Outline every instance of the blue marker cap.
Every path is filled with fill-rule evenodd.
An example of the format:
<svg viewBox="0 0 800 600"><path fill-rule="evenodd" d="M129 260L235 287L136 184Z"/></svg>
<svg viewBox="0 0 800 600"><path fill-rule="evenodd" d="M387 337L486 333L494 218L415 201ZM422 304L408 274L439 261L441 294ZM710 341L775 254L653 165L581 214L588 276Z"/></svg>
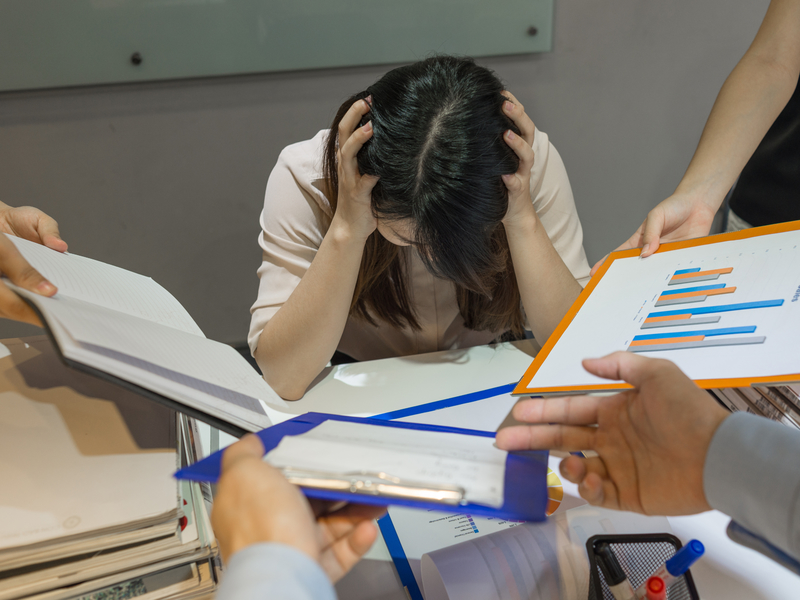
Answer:
<svg viewBox="0 0 800 600"><path fill-rule="evenodd" d="M704 554L705 549L702 543L697 540L691 540L688 544L679 550L673 557L666 561L665 565L669 573L676 577L684 574L690 568L692 564Z"/></svg>

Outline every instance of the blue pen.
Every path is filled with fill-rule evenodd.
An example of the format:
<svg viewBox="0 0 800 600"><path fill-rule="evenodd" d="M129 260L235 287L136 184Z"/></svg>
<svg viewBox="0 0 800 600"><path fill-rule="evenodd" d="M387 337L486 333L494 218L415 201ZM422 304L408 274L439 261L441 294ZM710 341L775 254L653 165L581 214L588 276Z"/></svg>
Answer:
<svg viewBox="0 0 800 600"><path fill-rule="evenodd" d="M660 577L664 582L667 588L678 578L684 574L704 553L705 549L702 543L697 540L691 540L687 545L682 548L671 558L666 561L664 565L646 579L644 584L639 587L635 593L636 600L641 600L646 597L647 589L646 581L653 577Z"/></svg>

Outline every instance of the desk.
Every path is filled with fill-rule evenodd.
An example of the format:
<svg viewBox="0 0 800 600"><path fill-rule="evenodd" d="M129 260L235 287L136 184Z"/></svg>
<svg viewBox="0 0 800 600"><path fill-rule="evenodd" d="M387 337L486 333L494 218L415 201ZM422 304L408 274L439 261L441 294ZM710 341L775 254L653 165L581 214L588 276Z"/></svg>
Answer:
<svg viewBox="0 0 800 600"><path fill-rule="evenodd" d="M303 399L290 404L286 418L311 411L368 416L398 410L515 382L530 362L535 349L528 342L512 343L343 365L326 369ZM707 554L692 570L699 591L705 600L735 600L741 598L764 600L796 597L799 580L796 576L759 554L731 542L724 533L729 519L720 513L713 511L703 514L669 519L673 532L684 542L696 537L706 545ZM362 562L336 586L341 600L407 600L382 539L378 541ZM415 421L441 423L448 417L446 410L414 416ZM210 428L203 427L204 448L211 449L213 438ZM479 414L482 406L502 406L490 398L474 405L475 414ZM220 446L230 444L235 438L217 432ZM52 375L50 364L45 361L37 366ZM504 414L494 415L495 422L503 419ZM474 428L485 429L485 422L480 422Z"/></svg>
<svg viewBox="0 0 800 600"><path fill-rule="evenodd" d="M311 411L367 416L402 409L516 382L531 362L535 349L530 342L522 341L467 349L341 365L326 369L303 398L291 404L292 416ZM706 546L706 556L691 569L703 600L731 600L742 599L767 600L796 597L800 578L756 552L730 541L725 533L729 518L722 513L711 511L698 515L668 518L673 531L684 543L693 538L700 539ZM361 563L336 586L340 600L407 600L384 542L380 539ZM446 424L447 412L443 410L411 417L414 421ZM221 433L221 447L235 439ZM490 400L476 402L473 410L480 414L479 404ZM473 428L485 429L479 421ZM495 417L501 421L504 414Z"/></svg>

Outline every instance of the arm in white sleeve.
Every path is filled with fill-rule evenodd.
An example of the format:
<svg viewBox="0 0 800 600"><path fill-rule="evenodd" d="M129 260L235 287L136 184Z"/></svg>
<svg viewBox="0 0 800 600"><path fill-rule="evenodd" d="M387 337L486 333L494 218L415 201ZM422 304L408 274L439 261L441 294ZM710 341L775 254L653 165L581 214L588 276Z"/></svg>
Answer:
<svg viewBox="0 0 800 600"><path fill-rule="evenodd" d="M290 546L276 543L263 543L249 546L233 555L225 571L225 575L216 595L216 600L336 600L336 595L332 585L322 568L307 555Z"/></svg>
<svg viewBox="0 0 800 600"><path fill-rule="evenodd" d="M800 574L800 451L800 432L782 424L749 414L739 412L725 419L713 437L704 465L704 488L709 505L729 515L733 520L727 532L732 539L761 552Z"/></svg>

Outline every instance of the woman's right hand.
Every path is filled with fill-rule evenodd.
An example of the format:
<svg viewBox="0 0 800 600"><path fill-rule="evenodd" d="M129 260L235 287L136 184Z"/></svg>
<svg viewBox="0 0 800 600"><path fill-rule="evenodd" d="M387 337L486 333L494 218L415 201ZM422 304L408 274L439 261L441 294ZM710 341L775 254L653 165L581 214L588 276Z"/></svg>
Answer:
<svg viewBox="0 0 800 600"><path fill-rule="evenodd" d="M357 153L373 134L371 121L362 126L357 127L363 116L369 112L370 106L367 100L359 100L352 105L340 122L338 130L337 166L338 178L338 195L336 212L331 228L364 240L377 229L377 221L372 213L371 192L378 180L376 176L360 175L357 162Z"/></svg>

